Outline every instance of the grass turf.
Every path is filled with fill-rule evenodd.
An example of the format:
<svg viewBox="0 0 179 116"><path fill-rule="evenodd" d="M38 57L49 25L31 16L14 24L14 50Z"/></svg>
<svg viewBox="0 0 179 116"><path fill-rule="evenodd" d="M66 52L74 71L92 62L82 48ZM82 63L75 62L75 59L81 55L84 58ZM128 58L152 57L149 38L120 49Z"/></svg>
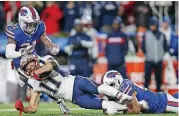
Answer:
<svg viewBox="0 0 179 116"><path fill-rule="evenodd" d="M40 103L38 110L36 114L24 114L23 112L23 116L58 116L62 115L60 110L56 104L54 103ZM71 110L71 115L68 116L101 116L103 115L102 111L98 110L88 110L80 108L77 106L70 103L67 103L67 105ZM19 112L15 110L14 105L15 104L0 104L0 116L18 116ZM177 116L177 114L171 113L166 113L164 114L137 114L141 116ZM124 114L126 115L119 115L122 116L127 116L130 114ZM137 116L137 115L131 114L129 115L132 116ZM27 106L27 103L25 103L24 106Z"/></svg>

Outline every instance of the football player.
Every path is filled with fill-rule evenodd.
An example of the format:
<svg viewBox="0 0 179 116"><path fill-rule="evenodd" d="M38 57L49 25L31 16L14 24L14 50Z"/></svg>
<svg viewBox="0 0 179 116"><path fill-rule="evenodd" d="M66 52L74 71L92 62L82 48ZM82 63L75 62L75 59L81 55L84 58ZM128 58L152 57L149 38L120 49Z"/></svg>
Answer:
<svg viewBox="0 0 179 116"><path fill-rule="evenodd" d="M8 43L6 46L6 52L5 54L7 58L12 58L13 60L13 65L15 68L15 74L17 78L20 85L21 86L25 85L24 84L23 82L19 80L19 76L24 76L24 74L19 70L20 66L20 60L23 55L30 53L35 53L35 51L36 41L40 39L53 55L57 55L58 54L60 49L59 48L56 44L53 44L46 34L46 28L44 22L40 20L39 14L37 12L33 7L29 6L24 6L19 10L18 17L18 23L14 24L8 25L5 30L6 36L7 34Z"/></svg>
<svg viewBox="0 0 179 116"><path fill-rule="evenodd" d="M178 113L179 111L178 112L179 99L174 98L173 96L167 93L163 92L158 92L156 93L149 90L134 83L127 79L124 79L121 74L117 71L113 70L106 72L102 78L102 83L108 85L112 86L119 90L121 92L128 95L133 96L133 99L136 101L134 102L143 101L147 102L147 107L143 108L140 108L141 112L144 113L156 113L173 112ZM135 107L131 104L128 104L129 107L127 108L130 108Z"/></svg>
<svg viewBox="0 0 179 116"><path fill-rule="evenodd" d="M37 111L38 105L40 98L40 92L44 92L58 102L62 99L64 99L73 103L83 108L90 109L104 109L106 114L114 114L118 113L119 110L125 110L127 109L126 105L121 105L118 103L124 104L132 100L132 97L122 93L113 87L106 85L102 84L104 85L97 86L93 81L81 76L73 76L66 73L62 71L59 67L57 62L50 56L46 56L42 58L40 58L36 55L30 54L31 55L26 55L21 58L20 65L21 69L27 76L23 79L27 85L31 88L31 97L30 101L29 106L28 106L24 108L22 103L21 101L17 101L15 105L16 109L20 111L20 112L29 113L34 113ZM119 103L112 101L103 100L96 96L96 95L100 95L98 94L103 94L116 98ZM64 112L66 112L65 109L67 108L64 108Z"/></svg>

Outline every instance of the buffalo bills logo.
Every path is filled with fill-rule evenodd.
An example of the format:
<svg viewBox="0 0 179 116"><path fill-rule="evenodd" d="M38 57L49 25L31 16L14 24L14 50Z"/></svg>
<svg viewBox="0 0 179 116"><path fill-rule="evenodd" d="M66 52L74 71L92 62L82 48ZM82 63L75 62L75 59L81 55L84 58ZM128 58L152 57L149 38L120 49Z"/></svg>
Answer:
<svg viewBox="0 0 179 116"><path fill-rule="evenodd" d="M20 10L20 15L22 16L26 16L28 13L28 11L24 9Z"/></svg>
<svg viewBox="0 0 179 116"><path fill-rule="evenodd" d="M107 74L106 77L109 78L115 78L116 75L120 75L119 74L118 72L111 72Z"/></svg>

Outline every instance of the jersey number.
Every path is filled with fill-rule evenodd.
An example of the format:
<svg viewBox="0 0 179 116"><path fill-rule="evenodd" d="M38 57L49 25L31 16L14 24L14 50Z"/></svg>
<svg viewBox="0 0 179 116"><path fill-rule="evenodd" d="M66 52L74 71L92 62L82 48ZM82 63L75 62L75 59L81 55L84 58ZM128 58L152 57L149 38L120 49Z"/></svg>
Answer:
<svg viewBox="0 0 179 116"><path fill-rule="evenodd" d="M19 51L23 51L29 46L33 46L33 49L35 49L36 41L33 41L32 44L28 43L26 43L22 44L20 49L19 50Z"/></svg>

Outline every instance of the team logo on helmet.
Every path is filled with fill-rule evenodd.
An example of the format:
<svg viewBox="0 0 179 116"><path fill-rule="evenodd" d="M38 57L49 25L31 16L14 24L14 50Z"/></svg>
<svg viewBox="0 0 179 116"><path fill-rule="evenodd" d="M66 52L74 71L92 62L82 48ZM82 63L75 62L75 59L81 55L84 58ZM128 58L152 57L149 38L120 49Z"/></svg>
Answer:
<svg viewBox="0 0 179 116"><path fill-rule="evenodd" d="M115 78L116 75L120 75L120 73L116 72L110 72L105 76L108 78Z"/></svg>
<svg viewBox="0 0 179 116"><path fill-rule="evenodd" d="M25 9L21 9L20 12L21 17L22 16L26 16L28 13L29 12Z"/></svg>

